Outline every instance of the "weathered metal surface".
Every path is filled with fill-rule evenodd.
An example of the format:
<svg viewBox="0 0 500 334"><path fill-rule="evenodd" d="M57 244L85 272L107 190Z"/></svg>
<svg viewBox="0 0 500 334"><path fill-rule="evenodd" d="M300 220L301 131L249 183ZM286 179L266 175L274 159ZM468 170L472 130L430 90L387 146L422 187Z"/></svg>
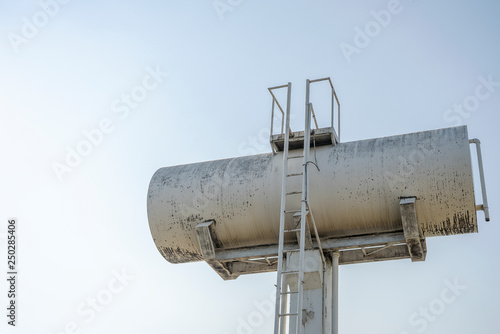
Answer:
<svg viewBox="0 0 500 334"><path fill-rule="evenodd" d="M343 143L311 149L312 160L316 156L320 171L310 168L310 204L321 239L348 237L382 233L399 232L403 230L399 203L402 197L416 197L416 212L423 237L477 232L476 208L474 198L470 152L466 127L457 127L389 137ZM150 228L156 245L164 257L172 263L203 261L195 227L204 221L213 220L215 250L277 245L279 229L282 154L265 154L162 168L153 175L148 192L148 216ZM303 159L291 159L295 169L288 172L300 171ZM300 155L302 150L290 154ZM402 256L408 254L401 248Z"/></svg>
<svg viewBox="0 0 500 334"><path fill-rule="evenodd" d="M407 244L409 253L412 261L425 261L426 253L426 243L425 239L421 233L416 212L416 205L415 207L416 197L412 197L410 198L405 198L401 199L400 204L400 208L402 220L403 229L406 243Z"/></svg>

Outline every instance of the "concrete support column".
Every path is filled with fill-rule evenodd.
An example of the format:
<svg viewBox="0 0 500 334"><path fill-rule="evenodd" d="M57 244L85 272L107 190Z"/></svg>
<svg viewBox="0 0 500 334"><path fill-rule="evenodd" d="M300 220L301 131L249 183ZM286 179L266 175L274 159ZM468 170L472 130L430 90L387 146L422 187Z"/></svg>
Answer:
<svg viewBox="0 0 500 334"><path fill-rule="evenodd" d="M338 334L339 313L338 304L339 295L338 291L339 275L339 263L340 253L336 252L332 254L332 334Z"/></svg>

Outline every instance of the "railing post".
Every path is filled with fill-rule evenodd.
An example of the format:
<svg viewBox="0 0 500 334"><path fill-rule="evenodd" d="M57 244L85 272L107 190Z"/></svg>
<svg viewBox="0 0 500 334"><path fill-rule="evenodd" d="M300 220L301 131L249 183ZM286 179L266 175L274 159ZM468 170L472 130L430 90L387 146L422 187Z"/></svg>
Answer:
<svg viewBox="0 0 500 334"><path fill-rule="evenodd" d="M334 92L332 87L331 100L331 127L334 128L334 101L335 103L334 96Z"/></svg>
<svg viewBox="0 0 500 334"><path fill-rule="evenodd" d="M270 137L271 139L273 134L274 120L274 109L275 103L273 98L272 103L272 109L271 124L270 133Z"/></svg>

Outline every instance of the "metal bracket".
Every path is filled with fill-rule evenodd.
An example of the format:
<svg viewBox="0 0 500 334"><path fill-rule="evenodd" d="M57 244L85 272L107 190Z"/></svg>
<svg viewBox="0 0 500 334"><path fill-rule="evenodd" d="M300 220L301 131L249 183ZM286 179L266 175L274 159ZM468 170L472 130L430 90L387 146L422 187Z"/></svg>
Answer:
<svg viewBox="0 0 500 334"><path fill-rule="evenodd" d="M196 226L196 231L201 251L202 255L205 260L211 259L215 259L215 245L212 238L210 228L211 224L215 224L215 220L210 220L205 222L201 223Z"/></svg>
<svg viewBox="0 0 500 334"><path fill-rule="evenodd" d="M305 309L303 309L302 312L302 325L306 325L309 319L314 319L314 311L308 311Z"/></svg>
<svg viewBox="0 0 500 334"><path fill-rule="evenodd" d="M426 253L427 252L425 238L420 231L417 218L415 205L416 197L410 197L408 198L402 198L400 201L400 209L402 220L403 230L405 239L412 262L419 261L425 261Z"/></svg>
<svg viewBox="0 0 500 334"><path fill-rule="evenodd" d="M307 224L305 228L305 249L313 249L313 244L309 226L307 218L306 219L305 224ZM301 214L300 212L293 214L293 222L294 228L300 229L301 218ZM298 232L297 231L296 236L299 243L300 241L300 233ZM308 216L308 212L306 212L306 217Z"/></svg>
<svg viewBox="0 0 500 334"><path fill-rule="evenodd" d="M209 220L196 225L196 231L199 244L203 258L224 280L229 280L236 279L239 275L234 275L228 270L224 264L216 259L215 244L211 234L215 234L215 231L213 231L213 226L215 226L215 220Z"/></svg>

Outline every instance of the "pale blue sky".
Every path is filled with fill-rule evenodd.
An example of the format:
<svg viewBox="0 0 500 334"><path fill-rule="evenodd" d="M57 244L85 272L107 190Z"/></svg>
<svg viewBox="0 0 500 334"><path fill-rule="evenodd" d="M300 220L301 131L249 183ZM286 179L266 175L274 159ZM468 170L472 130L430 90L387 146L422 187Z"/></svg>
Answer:
<svg viewBox="0 0 500 334"><path fill-rule="evenodd" d="M411 322L412 315L439 298L442 290L455 281L466 287L422 332L429 333L498 333L500 326L500 261L495 253L500 230L497 220L500 201L498 163L500 86L493 85L487 97L460 113L452 106L470 101L482 79L500 82L499 3L492 1L457 1L401 0L394 15L347 61L340 45L355 45L356 27L363 30L375 20L372 13L391 8L391 1L221 1L232 8L219 16L212 1L70 1L66 4L45 2L52 15L44 14L38 0L0 3L0 148L3 155L0 177L0 257L5 259L6 218L14 216L19 218L19 327L9 329L2 312L1 333L60 333L74 325L83 333L181 333L234 334L257 308L254 304L268 300L275 281L275 274L251 275L226 283L204 263L171 265L159 255L150 236L146 212L146 194L151 176L160 167L271 151L265 140L259 139L269 126L271 100L266 88L292 81L294 128L301 128L305 79L331 76L342 105L342 141L350 141L467 124L470 138L481 138L492 220L487 224L479 212L479 234L429 239L427 261L413 264L408 260L340 267L340 333L417 334L424 327ZM61 174L61 182L52 168L55 162L64 164L68 150L78 149L86 135L105 121L107 132L69 172ZM103 294L122 269L135 276L91 319L87 300ZM271 333L273 316L264 316L265 321L251 333ZM142 100L128 107L122 96L135 93ZM0 305L6 304L6 281L0 281ZM158 70L157 81L144 78ZM150 89L141 88L145 79ZM481 202L476 181L476 198ZM36 33L28 28L36 23Z"/></svg>

